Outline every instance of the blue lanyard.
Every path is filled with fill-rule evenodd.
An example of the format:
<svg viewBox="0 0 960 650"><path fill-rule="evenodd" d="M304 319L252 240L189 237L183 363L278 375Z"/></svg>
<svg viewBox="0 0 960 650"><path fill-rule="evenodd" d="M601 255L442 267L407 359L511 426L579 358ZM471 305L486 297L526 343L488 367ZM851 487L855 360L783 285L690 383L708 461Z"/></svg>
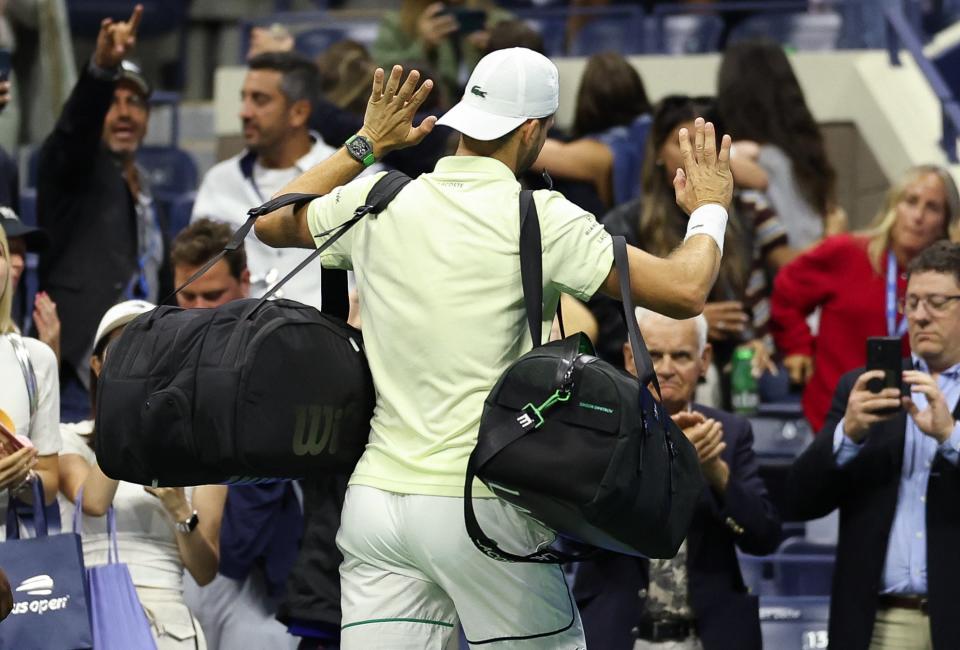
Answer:
<svg viewBox="0 0 960 650"><path fill-rule="evenodd" d="M897 327L897 267L895 256L888 251L887 256L886 292L886 310L887 330L888 336L900 338L907 332L907 318L904 316Z"/></svg>

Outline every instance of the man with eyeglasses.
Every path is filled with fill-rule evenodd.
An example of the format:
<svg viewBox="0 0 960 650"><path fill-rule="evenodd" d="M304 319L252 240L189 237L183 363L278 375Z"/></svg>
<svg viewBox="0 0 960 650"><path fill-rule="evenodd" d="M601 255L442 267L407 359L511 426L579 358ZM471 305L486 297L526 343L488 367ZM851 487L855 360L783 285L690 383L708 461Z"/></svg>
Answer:
<svg viewBox="0 0 960 650"><path fill-rule="evenodd" d="M171 276L164 252L165 244L145 172L136 165L136 155L148 130L150 86L138 67L126 59L133 49L144 8L138 4L127 21L103 20L94 53L79 78L52 131L40 149L38 162L37 213L39 225L50 235L50 245L40 254L39 284L57 306L62 324L61 351L61 419L69 423L89 417L88 391L90 348L100 316L111 306L124 299L143 299L155 303L170 291Z"/></svg>
<svg viewBox="0 0 960 650"><path fill-rule="evenodd" d="M830 647L851 650L940 650L956 647L960 626L956 603L960 602L960 449L960 405L960 245L941 241L922 252L909 266L906 295L903 302L912 354L904 363L904 396L894 387L871 393L869 381L883 376L883 371L854 370L839 381L827 420L817 439L794 463L788 485L792 515L802 519L818 518L840 508L840 529L832 594L829 631Z"/></svg>

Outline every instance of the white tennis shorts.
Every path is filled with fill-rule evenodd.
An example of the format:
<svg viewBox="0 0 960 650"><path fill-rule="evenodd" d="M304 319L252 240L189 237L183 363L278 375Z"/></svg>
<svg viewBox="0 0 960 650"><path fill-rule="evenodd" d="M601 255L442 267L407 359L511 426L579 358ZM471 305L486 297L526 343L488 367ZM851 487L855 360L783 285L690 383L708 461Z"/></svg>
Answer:
<svg viewBox="0 0 960 650"><path fill-rule="evenodd" d="M342 650L457 650L457 622L461 623L472 648L539 650L583 650L586 646L579 614L559 565L501 562L488 557L475 548L465 529L462 498L398 494L364 486L351 486L347 491L337 542L345 560L341 566ZM553 532L496 498L474 499L477 516L484 529L506 551L527 554L554 540Z"/></svg>

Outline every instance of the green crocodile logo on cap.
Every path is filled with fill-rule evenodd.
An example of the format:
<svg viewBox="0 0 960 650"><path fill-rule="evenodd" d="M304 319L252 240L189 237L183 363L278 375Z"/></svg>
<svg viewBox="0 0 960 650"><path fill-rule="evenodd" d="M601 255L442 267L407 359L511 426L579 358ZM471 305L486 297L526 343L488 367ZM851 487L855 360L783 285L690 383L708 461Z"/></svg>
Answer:
<svg viewBox="0 0 960 650"><path fill-rule="evenodd" d="M480 97L485 98L487 94L487 91L483 91L478 85L474 85L471 89L471 93Z"/></svg>

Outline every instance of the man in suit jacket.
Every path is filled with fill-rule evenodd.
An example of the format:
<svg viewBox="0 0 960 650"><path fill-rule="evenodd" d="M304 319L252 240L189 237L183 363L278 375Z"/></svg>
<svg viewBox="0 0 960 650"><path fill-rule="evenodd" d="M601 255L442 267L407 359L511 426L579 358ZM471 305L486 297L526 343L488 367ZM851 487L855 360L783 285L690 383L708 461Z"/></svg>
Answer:
<svg viewBox="0 0 960 650"><path fill-rule="evenodd" d="M793 465L790 482L790 509L800 518L815 518L840 508L840 529L832 593L829 633L830 647L845 650L942 650L956 647L960 638L960 513L960 427L956 424L960 411L960 245L940 241L917 256L908 268L908 283L902 310L907 320L912 354L903 371L904 396L894 387L871 393L871 384L883 378L883 371L853 371L840 379L824 429ZM881 412L889 408L898 409L893 415Z"/></svg>
<svg viewBox="0 0 960 650"><path fill-rule="evenodd" d="M780 521L758 473L758 465L752 449L753 435L747 419L691 403L698 381L711 363L705 317L678 321L639 308L636 314L660 382L664 406L696 447L707 482L685 542L673 560L649 560L609 553L578 567L574 587L589 647L605 650L624 650L666 648L687 650L762 649L757 598L746 592L734 547L756 555L774 551L780 539ZM624 345L625 368L636 374L630 343Z"/></svg>

